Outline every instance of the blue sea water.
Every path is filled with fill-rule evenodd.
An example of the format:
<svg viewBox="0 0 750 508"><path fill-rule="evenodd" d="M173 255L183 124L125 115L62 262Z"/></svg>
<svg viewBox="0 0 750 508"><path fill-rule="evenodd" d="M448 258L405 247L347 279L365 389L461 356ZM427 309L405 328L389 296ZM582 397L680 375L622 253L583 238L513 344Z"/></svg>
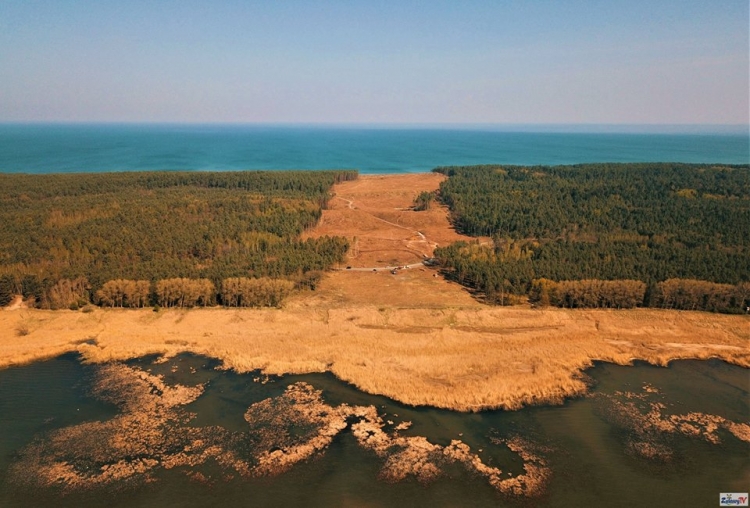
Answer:
<svg viewBox="0 0 750 508"><path fill-rule="evenodd" d="M594 162L672 162L746 164L750 162L750 138L747 133L737 129L717 133L695 132L682 133L606 132L557 132L550 128L514 130L510 128L403 128L224 125L86 124L0 124L0 172L27 173L129 171L139 170L356 169L363 173L399 173L428 171L439 165L495 164L548 165Z"/></svg>

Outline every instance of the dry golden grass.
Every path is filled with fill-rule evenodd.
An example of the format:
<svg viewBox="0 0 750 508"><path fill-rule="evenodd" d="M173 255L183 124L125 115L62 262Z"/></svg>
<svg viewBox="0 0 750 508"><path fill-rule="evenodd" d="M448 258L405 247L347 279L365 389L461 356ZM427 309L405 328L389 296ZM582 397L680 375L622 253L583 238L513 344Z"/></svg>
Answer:
<svg viewBox="0 0 750 508"><path fill-rule="evenodd" d="M390 266L399 266L421 262L425 256L431 257L435 246L471 238L459 234L450 226L447 208L434 204L430 210L415 212L410 209L416 196L423 191L435 191L446 176L435 173L378 176L362 176L354 181L344 182L334 186L335 197L316 228L308 232L307 236L339 235L348 237L352 245L345 265L355 269ZM329 274L314 296L306 295L289 304L306 306L315 305L357 306L365 305L409 307L479 306L463 287L438 277L435 269L413 268L392 275L387 271L376 272L343 270Z"/></svg>
<svg viewBox="0 0 750 508"><path fill-rule="evenodd" d="M579 374L596 359L624 364L638 358L663 366L671 359L716 357L750 368L750 321L748 317L647 309L574 311L562 309L531 310L527 307L493 308L480 305L461 287L435 276L431 269L413 268L398 273L342 270L327 275L316 292L301 294L290 300L284 309L196 309L188 311L98 310L90 313L20 309L0 313L0 367L25 363L77 350L89 361L102 362L154 353L175 354L186 351L220 358L226 367L242 372L258 369L277 374L328 371L370 393L381 394L409 404L434 406L466 411L494 408L515 409L527 404L561 401L563 397L581 394L587 389ZM445 208L437 207L421 213L408 210L419 191L436 189L443 177L437 173L366 177L334 187L338 197L310 236L337 234L358 238L348 264L353 267L411 264L432 253L435 243L444 244L463 238L450 227ZM29 332L23 337L14 332L22 328Z"/></svg>
<svg viewBox="0 0 750 508"><path fill-rule="evenodd" d="M410 210L415 198L421 191L435 191L446 176L435 173L418 173L402 175L374 176L361 176L356 180L334 185L335 198L330 201L329 209L324 211L320 224L306 235L312 237L335 235L348 237L352 243L348 264L353 267L368 267L390 265L402 265L422 261L423 255L431 256L436 245L447 245L458 240L470 240L470 238L459 234L450 226L446 208L436 204L429 210L418 212Z"/></svg>
<svg viewBox="0 0 750 508"><path fill-rule="evenodd" d="M377 272L367 271L339 271L327 274L315 292L299 294L287 300L286 307L290 308L375 306L380 307L413 308L424 308L467 307L482 308L481 304L471 296L466 289L455 283L447 281L438 275L436 270L428 268L411 268L399 271L397 275L393 275L387 270Z"/></svg>
<svg viewBox="0 0 750 508"><path fill-rule="evenodd" d="M66 311L20 310L0 313L0 368L76 351L91 363L125 359L152 353L173 354L186 351L222 359L226 367L242 372L258 369L275 374L328 371L370 393L381 394L408 404L433 406L468 411L490 408L515 409L527 404L561 401L563 397L581 394L587 389L579 374L596 359L624 365L638 358L663 366L671 359L715 357L750 368L750 318L689 312L636 309L627 311L506 308L429 308L300 306L286 309L194 309L189 311L99 310L89 313ZM14 331L22 323L29 327L29 334L20 338Z"/></svg>

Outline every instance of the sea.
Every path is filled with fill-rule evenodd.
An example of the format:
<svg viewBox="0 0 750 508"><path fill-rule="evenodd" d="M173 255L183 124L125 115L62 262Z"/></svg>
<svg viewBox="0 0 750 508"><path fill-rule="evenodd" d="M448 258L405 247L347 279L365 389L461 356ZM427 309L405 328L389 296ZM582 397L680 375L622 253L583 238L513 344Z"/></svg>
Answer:
<svg viewBox="0 0 750 508"><path fill-rule="evenodd" d="M132 124L12 124L0 124L0 173L76 173L149 170L201 170L205 171L355 169L364 174L385 174L429 171L437 166L488 164L529 165L549 165L603 162L664 162L750 164L750 136L746 127L614 126L374 126L222 125Z"/></svg>

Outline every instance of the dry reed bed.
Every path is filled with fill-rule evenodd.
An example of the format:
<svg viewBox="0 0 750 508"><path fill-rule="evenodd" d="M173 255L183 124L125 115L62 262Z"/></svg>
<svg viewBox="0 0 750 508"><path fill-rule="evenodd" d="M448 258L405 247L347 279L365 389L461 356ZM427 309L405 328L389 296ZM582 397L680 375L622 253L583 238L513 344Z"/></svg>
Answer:
<svg viewBox="0 0 750 508"><path fill-rule="evenodd" d="M669 462L675 459L675 454L668 439L668 435L679 434L696 439L702 439L714 445L721 444L722 440L719 431L723 430L737 439L750 444L750 424L732 421L717 415L695 412L680 414L671 414L675 406L659 396L659 390L644 383L643 389L639 392L616 392L612 394L598 393L592 395L598 403L600 414L607 422L626 433L626 451L633 455L662 462Z"/></svg>
<svg viewBox="0 0 750 508"><path fill-rule="evenodd" d="M671 359L703 359L715 357L743 367L750 367L750 321L747 317L645 309L627 311L506 308L406 309L362 306L354 308L313 307L256 310L198 309L187 311L99 310L89 313L66 311L19 310L0 312L0 367L22 364L71 352L79 352L86 361L100 363L157 353L170 355L188 352L219 358L225 367L242 373L261 368L267 374L307 373L328 371L368 393L384 395L410 405L425 405L462 411L498 408L517 409L527 404L560 403L564 398L584 394L587 386L581 374L595 359L624 365L638 359L665 366Z"/></svg>
<svg viewBox="0 0 750 508"><path fill-rule="evenodd" d="M397 482L411 477L425 483L434 480L443 474L445 465L457 464L484 478L501 493L533 497L543 493L550 474L546 459L539 455L540 448L518 436L507 439L493 439L493 444L505 446L523 459L524 473L511 478L503 477L500 469L487 465L462 441L454 440L447 446L432 444L423 436L404 437L399 434L410 422L405 422L387 432L384 428L393 424L382 419L374 406L327 405L321 398L322 392L305 383L296 383L287 387L284 394L252 404L243 415L249 427L243 432L230 432L218 426L196 427L187 425L195 416L183 407L202 395L203 386L165 385L163 378L133 367L113 363L99 367L93 389L94 396L119 406L121 413L109 420L84 423L56 430L25 447L11 469L11 482L34 487L57 487L65 491L110 485L115 482L141 483L155 481L155 470L179 468L190 477L202 481L208 480L196 467L211 459L224 468L223 478L271 476L282 474L299 463L324 453L338 434L349 427L358 444L384 461L380 476L384 481Z"/></svg>

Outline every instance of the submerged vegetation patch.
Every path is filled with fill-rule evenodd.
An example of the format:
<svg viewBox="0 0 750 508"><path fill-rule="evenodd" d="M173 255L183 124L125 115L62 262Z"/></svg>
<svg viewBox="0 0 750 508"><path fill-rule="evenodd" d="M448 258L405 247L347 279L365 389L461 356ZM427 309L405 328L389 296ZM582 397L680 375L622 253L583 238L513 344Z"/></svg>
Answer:
<svg viewBox="0 0 750 508"><path fill-rule="evenodd" d="M418 496L411 504L422 506L457 506L469 499L477 506L513 505L522 502L559 506L588 506L600 498L588 488L609 481L630 506L647 503L650 491L631 488L654 481L671 497L687 490L679 505L722 479L741 483L739 472L746 468L750 437L746 398L736 398L745 388L746 370L720 362L679 362L668 369L647 366L623 367L599 364L590 372L598 387L592 395L570 401L561 407L536 407L517 412L492 411L469 414L399 405L382 397L366 395L325 375L273 377L227 372L206 356L181 355L177 357L143 357L129 362L81 366L86 378L78 393L89 393L85 401L73 396L56 412L49 411L49 397L42 410L24 416L23 401L7 406L27 426L31 414L45 417L45 425L15 440L13 419L1 445L12 452L0 469L0 500L17 500L22 507L42 498L71 505L127 492L127 499L173 496L179 491L203 501L186 502L197 506L223 499L251 498L272 507L288 503L285 491L310 499L310 505L326 506L343 499L356 506L378 498L387 506ZM27 382L29 366L12 370L10 389ZM174 505L187 504L178 494Z"/></svg>
<svg viewBox="0 0 750 508"><path fill-rule="evenodd" d="M745 443L750 443L750 424L732 421L720 416L701 412L673 413L674 404L669 403L661 396L658 388L645 383L640 391L617 391L612 394L598 393L590 395L598 401L599 413L607 422L620 430L623 434L627 452L642 458L662 462L674 461L675 453L669 439L677 434L695 439L700 439L715 445L721 444L723 432Z"/></svg>
<svg viewBox="0 0 750 508"><path fill-rule="evenodd" d="M110 420L89 422L59 429L39 438L20 452L19 460L11 466L11 478L15 483L32 487L56 487L65 492L107 485L141 484L156 481L158 470L179 469L192 478L205 478L199 467L209 462L222 468L224 479L272 476L284 473L299 463L324 453L336 436L345 431L351 432L360 446L383 461L380 478L391 483L413 478L421 482L430 482L442 475L446 466L458 464L470 473L484 477L490 485L506 495L537 496L543 493L551 473L541 448L519 436L491 439L494 445L505 447L522 459L524 473L514 476L486 463L461 440L453 440L447 446L431 443L426 437L401 435L411 426L411 422L394 423L383 419L375 406L329 405L323 399L321 391L304 382L293 383L280 395L251 404L243 415L248 427L245 431L230 431L220 426L190 426L196 415L186 410L186 406L203 395L204 385L166 384L164 375L153 374L135 365L113 363L98 367L92 390L94 396L119 407L119 414Z"/></svg>

